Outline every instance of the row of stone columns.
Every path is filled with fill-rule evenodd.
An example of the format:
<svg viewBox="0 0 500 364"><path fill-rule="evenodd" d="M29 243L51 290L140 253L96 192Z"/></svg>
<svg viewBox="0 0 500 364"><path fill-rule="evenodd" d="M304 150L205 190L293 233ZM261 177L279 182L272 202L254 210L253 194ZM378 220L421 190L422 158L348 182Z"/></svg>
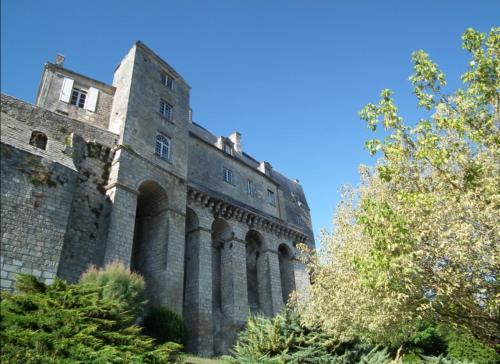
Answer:
<svg viewBox="0 0 500 364"><path fill-rule="evenodd" d="M205 206L193 203L187 209L185 216L169 211L161 216L169 230L153 244L165 244L164 254L167 262L151 273L157 283L153 289L155 303L169 306L173 310L183 314L188 334L187 350L206 356L225 354L235 341L238 331L242 329L251 310L249 300L257 301L257 311L271 317L281 310L289 292L294 288L307 290L308 278L304 268L300 263L290 260L288 268L284 268L281 254L276 243L277 237L270 233L253 230L243 221L216 219L213 212ZM113 206L104 263L119 259L130 267L134 240L134 233L139 193L119 184L107 191ZM248 275L249 253L255 255L256 282ZM257 298L249 296L252 284L256 284ZM249 252L250 244L255 244L256 248Z"/></svg>
<svg viewBox="0 0 500 364"><path fill-rule="evenodd" d="M295 281L293 261L288 269L280 269L280 258L276 247L270 248L270 242L266 242L261 234L245 225L233 222L230 226L228 221L214 218L207 209L193 207L193 209L188 208L187 220L197 220L198 227L186 225L186 281L184 301L184 316L189 329L188 350L207 356L225 353L234 344L238 331L242 329L249 314L259 312L268 316L273 316L281 310L284 304L284 292L282 288L282 274L290 274L289 281ZM250 255L254 255L255 259L256 279L251 277L254 273L248 270ZM261 238L255 250L249 250L249 246L257 243L249 236L253 234ZM252 305L257 300L257 312L252 312Z"/></svg>

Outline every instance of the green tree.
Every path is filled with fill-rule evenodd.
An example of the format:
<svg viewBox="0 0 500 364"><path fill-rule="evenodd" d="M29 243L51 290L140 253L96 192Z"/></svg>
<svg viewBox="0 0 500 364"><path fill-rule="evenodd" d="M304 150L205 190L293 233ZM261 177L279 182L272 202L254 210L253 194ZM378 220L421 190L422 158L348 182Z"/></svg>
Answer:
<svg viewBox="0 0 500 364"><path fill-rule="evenodd" d="M472 56L467 69L462 76L463 86L451 94L445 92L445 75L423 50L412 53L414 72L410 78L419 107L427 111L429 117L408 123L399 115L390 90L383 90L378 104L367 104L359 114L373 132L382 127L385 138L369 140L365 145L371 154L381 154L374 168L361 167L361 182L358 188L345 188L334 218L334 231L322 237L322 250L309 263L313 281L309 302L298 306L308 324L322 326L335 338L346 340L359 336L394 345L402 342L414 333L422 321L437 323L469 332L482 341L491 344L498 343L499 300L498 285L500 238L500 94L500 28L496 27L486 35L469 28L462 36L463 48Z"/></svg>

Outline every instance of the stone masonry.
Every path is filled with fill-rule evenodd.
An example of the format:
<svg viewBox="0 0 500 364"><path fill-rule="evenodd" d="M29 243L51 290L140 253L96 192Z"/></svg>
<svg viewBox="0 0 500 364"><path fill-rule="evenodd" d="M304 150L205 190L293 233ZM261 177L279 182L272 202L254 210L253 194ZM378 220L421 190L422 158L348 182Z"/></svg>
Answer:
<svg viewBox="0 0 500 364"><path fill-rule="evenodd" d="M164 305L182 315L188 329L187 350L205 356L219 355L228 352L249 314L274 315L282 309L291 292L307 295L309 279L304 266L296 258L296 244L301 243L314 247L310 214L303 190L298 181L287 178L265 161L259 162L243 151L241 133L235 132L227 137L214 135L191 119L189 100L190 87L174 69L141 42L136 42L115 69L112 86L64 68L60 56L57 64L47 63L44 68L35 106L6 95L1 96L1 289L13 290L16 273L28 273L49 284L56 276L74 283L90 265L102 266L118 259L145 277L149 306Z"/></svg>

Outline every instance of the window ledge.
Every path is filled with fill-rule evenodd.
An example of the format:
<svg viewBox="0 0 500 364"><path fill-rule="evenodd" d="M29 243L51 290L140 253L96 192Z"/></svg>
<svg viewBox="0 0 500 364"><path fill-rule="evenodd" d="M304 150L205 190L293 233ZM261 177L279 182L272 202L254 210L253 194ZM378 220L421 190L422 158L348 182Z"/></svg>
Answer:
<svg viewBox="0 0 500 364"><path fill-rule="evenodd" d="M158 162L162 162L167 163L172 166L173 166L173 162L170 160L173 158L166 159L161 157L156 154L154 154L155 161Z"/></svg>
<svg viewBox="0 0 500 364"><path fill-rule="evenodd" d="M163 121L167 123L173 125L171 126L176 126L176 123L171 120L168 119L159 112L157 113Z"/></svg>

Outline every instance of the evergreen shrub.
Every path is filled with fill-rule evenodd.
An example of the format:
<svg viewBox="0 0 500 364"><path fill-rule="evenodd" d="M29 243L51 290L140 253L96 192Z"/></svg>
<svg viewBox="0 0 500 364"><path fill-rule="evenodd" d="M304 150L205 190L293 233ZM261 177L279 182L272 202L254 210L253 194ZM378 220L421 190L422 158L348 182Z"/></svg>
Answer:
<svg viewBox="0 0 500 364"><path fill-rule="evenodd" d="M227 356L223 359L229 363L277 363L329 363L333 364L364 363L370 364L387 363L389 359L389 355L386 350L381 350L376 347L370 347L359 342L345 343L340 344L334 341L326 334L320 330L314 330L303 325L300 321L299 315L293 311L287 310L271 319L260 316L249 317L246 327L239 335L231 357Z"/></svg>
<svg viewBox="0 0 500 364"><path fill-rule="evenodd" d="M160 343L169 342L167 341L178 343L180 344L184 342L185 334L185 327L182 318L174 312L163 306L158 306L150 309L143 320L144 332L145 334L154 338Z"/></svg>
<svg viewBox="0 0 500 364"><path fill-rule="evenodd" d="M52 285L46 285L37 281L34 277L26 275L18 275L16 285L17 293L2 292L0 306L0 343L2 350L2 363L126 363L174 363L179 357L180 345L171 343L156 347L153 339L142 335L140 327L128 325L134 319L130 312L122 302L107 298L103 288L95 285L79 284L71 285L57 278Z"/></svg>
<svg viewBox="0 0 500 364"><path fill-rule="evenodd" d="M480 342L469 334L457 332L452 332L447 335L447 348L448 356L454 359L481 364L493 364L500 363L500 356L495 349Z"/></svg>
<svg viewBox="0 0 500 364"><path fill-rule="evenodd" d="M142 276L131 271L120 262L113 262L99 269L94 266L90 267L81 277L79 282L82 284L92 286L99 288L103 299L110 300L120 305L120 309L128 313L133 320L143 314L143 309L146 302L145 289L145 283Z"/></svg>

